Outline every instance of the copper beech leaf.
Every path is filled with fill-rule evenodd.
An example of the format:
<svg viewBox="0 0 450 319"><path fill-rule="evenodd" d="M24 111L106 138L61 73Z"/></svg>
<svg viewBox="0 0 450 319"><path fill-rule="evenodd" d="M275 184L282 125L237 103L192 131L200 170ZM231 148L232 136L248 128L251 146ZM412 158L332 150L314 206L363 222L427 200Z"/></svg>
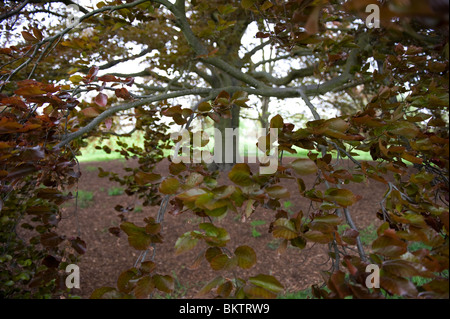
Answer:
<svg viewBox="0 0 450 319"><path fill-rule="evenodd" d="M256 2L256 0L242 0L241 2L241 6L245 9L249 9L253 7L253 6Z"/></svg>
<svg viewBox="0 0 450 319"><path fill-rule="evenodd" d="M157 275L159 274L152 276L154 284L157 289L163 292L169 293L173 291L174 287L174 280L171 276L165 275Z"/></svg>
<svg viewBox="0 0 450 319"><path fill-rule="evenodd" d="M212 269L217 271L220 270L224 269L228 266L230 258L225 254L222 253L212 258L210 262L210 265Z"/></svg>
<svg viewBox="0 0 450 319"><path fill-rule="evenodd" d="M122 98L123 99L128 100L132 98L129 92L126 88L115 89L115 94L118 98Z"/></svg>
<svg viewBox="0 0 450 319"><path fill-rule="evenodd" d="M290 196L290 194L286 188L282 186L276 185L275 186L271 186L266 188L265 190L268 195L273 198L279 199L284 198L289 198Z"/></svg>
<svg viewBox="0 0 450 319"><path fill-rule="evenodd" d="M88 108L81 110L81 114L82 112L86 117L93 118L97 117L100 113L95 107L88 107Z"/></svg>
<svg viewBox="0 0 450 319"><path fill-rule="evenodd" d="M275 115L270 121L270 128L283 128L284 123L283 118L279 115Z"/></svg>
<svg viewBox="0 0 450 319"><path fill-rule="evenodd" d="M152 238L151 235L147 234L146 229L142 227L139 227L130 222L125 222L120 225L120 227L128 236L128 241L130 245L134 248L138 250L146 250L151 243Z"/></svg>
<svg viewBox="0 0 450 319"><path fill-rule="evenodd" d="M134 268L125 271L120 274L117 281L117 286L120 292L127 293L131 292L134 288L136 283L135 283L131 281L137 277L137 270Z"/></svg>
<svg viewBox="0 0 450 319"><path fill-rule="evenodd" d="M217 289L217 294L223 298L228 298L230 295L233 289L233 285L232 282L227 280L227 281L220 285Z"/></svg>
<svg viewBox="0 0 450 319"><path fill-rule="evenodd" d="M50 247L57 247L64 239L65 238L61 236L54 232L51 232L47 233L41 234L40 241L43 246Z"/></svg>
<svg viewBox="0 0 450 319"><path fill-rule="evenodd" d="M273 236L277 238L283 238L289 240L298 237L298 234L295 228L295 226L294 222L288 219L284 218L278 218L273 224Z"/></svg>
<svg viewBox="0 0 450 319"><path fill-rule="evenodd" d="M24 39L29 42L38 42L38 39L37 39L30 33L26 31L22 31L21 33Z"/></svg>
<svg viewBox="0 0 450 319"><path fill-rule="evenodd" d="M409 277L416 276L420 274L419 272L414 265L414 264L408 261L404 260L388 260L383 262L382 267L383 271L396 276L405 277Z"/></svg>
<svg viewBox="0 0 450 319"><path fill-rule="evenodd" d="M169 166L169 170L172 175L179 175L179 174L187 169L186 165L184 163L180 163L176 164L175 163L171 163Z"/></svg>
<svg viewBox="0 0 450 319"><path fill-rule="evenodd" d="M209 282L204 286L202 288L197 294L195 297L196 298L202 297L203 296L207 294L213 289L218 286L224 283L225 281L225 280L222 276L218 276Z"/></svg>
<svg viewBox="0 0 450 319"><path fill-rule="evenodd" d="M416 288L413 283L407 279L401 277L384 275L380 277L380 286L391 294L393 295L402 296L413 298L417 296L418 292Z"/></svg>
<svg viewBox="0 0 450 319"><path fill-rule="evenodd" d="M354 194L349 190L345 189L330 188L325 191L324 197L326 201L333 202L343 207L347 207L352 205L357 202L360 198L360 197Z"/></svg>
<svg viewBox="0 0 450 319"><path fill-rule="evenodd" d="M187 232L178 238L175 244L175 250L176 248L175 254L178 255L184 252L188 251L192 249L196 246L198 242L198 238L194 236L193 236L191 232Z"/></svg>
<svg viewBox="0 0 450 319"><path fill-rule="evenodd" d="M315 174L318 170L317 166L314 161L311 160L306 158L300 158L302 159L297 159L293 161L290 165L295 171L297 174L302 175L308 175Z"/></svg>
<svg viewBox="0 0 450 319"><path fill-rule="evenodd" d="M40 42L43 38L43 36L40 30L36 28L32 27L34 28L32 28L33 34Z"/></svg>
<svg viewBox="0 0 450 319"><path fill-rule="evenodd" d="M149 273L153 272L156 267L156 264L154 262L150 261L146 261L141 263L140 270L144 273Z"/></svg>
<svg viewBox="0 0 450 319"><path fill-rule="evenodd" d="M99 93L95 98L94 100L96 104L102 107L104 107L106 106L108 102L108 98L106 94L102 93Z"/></svg>
<svg viewBox="0 0 450 319"><path fill-rule="evenodd" d="M135 295L138 299L143 299L148 298L155 288L155 284L153 278L150 276L145 276L138 281L133 291Z"/></svg>
<svg viewBox="0 0 450 319"><path fill-rule="evenodd" d="M319 243L324 244L331 242L333 239L333 235L330 233L323 233L319 231L313 230L309 230L311 231L306 232L303 236L310 241Z"/></svg>
<svg viewBox="0 0 450 319"><path fill-rule="evenodd" d="M251 172L249 167L248 164L242 163L243 164L238 164L234 165L234 166L228 174L229 179L234 183L240 186L249 186L254 183L251 177Z"/></svg>
<svg viewBox="0 0 450 319"><path fill-rule="evenodd" d="M384 234L378 237L372 244L372 249L377 253L385 256L392 257L397 257L407 252L407 243L399 238L389 230L387 230Z"/></svg>
<svg viewBox="0 0 450 319"><path fill-rule="evenodd" d="M236 248L235 252L234 252L237 258L238 266L244 269L248 269L254 266L255 265L257 260L255 251L251 247L247 246L243 245L245 246L240 246Z"/></svg>
<svg viewBox="0 0 450 319"><path fill-rule="evenodd" d="M151 183L159 182L161 179L162 178L161 175L153 173L148 173L141 171L135 174L135 180L137 184L141 186Z"/></svg>
<svg viewBox="0 0 450 319"><path fill-rule="evenodd" d="M179 188L180 187L180 183L178 179L174 178L167 178L160 184L159 191L164 194L175 194Z"/></svg>

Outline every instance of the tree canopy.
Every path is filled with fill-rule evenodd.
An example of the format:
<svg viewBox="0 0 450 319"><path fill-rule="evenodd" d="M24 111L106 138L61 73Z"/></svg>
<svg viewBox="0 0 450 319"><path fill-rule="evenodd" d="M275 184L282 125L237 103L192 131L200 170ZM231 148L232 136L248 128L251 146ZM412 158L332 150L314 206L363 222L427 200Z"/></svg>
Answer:
<svg viewBox="0 0 450 319"><path fill-rule="evenodd" d="M200 295L213 291L220 297L247 298L273 298L284 289L277 278L266 274L232 280L225 274L254 266L259 252L244 244L230 248L228 230L215 225L215 219L231 213L248 218L262 207L273 210L272 235L283 240L281 247L304 249L309 242L326 245L333 265L324 275L325 288L319 285L311 287L316 298L383 298L391 295L412 298L448 298L448 252L449 248L448 177L449 162L448 71L448 1L300 0L189 0L129 0L99 1L94 5L70 0L4 0L0 13L2 32L0 54L0 297L50 297L64 294L64 267L77 262L89 245L80 238L66 238L58 234L61 204L76 197L75 186L80 175L77 159L90 137L101 139L143 133L143 147L120 142L118 151L125 159L138 159L138 167L128 169L126 176L100 171L100 175L126 186L126 194L139 196L148 205L159 207L158 216L144 218L142 227L124 220L112 233L126 233L131 247L142 252L134 266L120 275L116 287L98 287L92 298L147 298L155 289L166 292L173 290L173 278L155 272L155 263L145 257L152 246L157 252L165 212L197 214L204 222L180 237L176 244L177 254L196 248L219 276L203 288ZM153 171L179 140L170 138L172 128L192 130L193 120L214 125L219 131L239 127L242 109L256 108L249 98L260 98L260 124L278 132L278 169L272 174L254 174L246 163L232 163L227 167L212 167L204 163L170 163L170 171L160 174ZM350 211L360 197L346 188L349 183L382 183L387 188L376 216L382 221L369 252L363 247ZM268 113L267 104L275 99L294 115L291 99L302 99L312 119L300 128L292 124L290 118ZM297 184L299 193L311 204L312 212L297 212L293 217L283 210L279 201L291 196L280 183L283 179ZM366 286L369 263L380 268L380 288ZM282 154L297 152L298 148L308 150L308 156L286 164ZM323 117L318 110L320 105L336 110L338 117ZM230 183L220 184L217 179L220 170L226 170ZM34 234L29 240L16 235L21 226ZM373 161L359 161L356 151L369 152ZM316 183L307 187L301 177L316 174ZM334 161L332 153L352 163L347 168ZM431 279L422 285L411 282L412 275ZM408 248L415 242L426 243L426 248L412 251ZM269 155L274 146L267 142L260 150ZM337 230L342 224L349 227L342 235Z"/></svg>

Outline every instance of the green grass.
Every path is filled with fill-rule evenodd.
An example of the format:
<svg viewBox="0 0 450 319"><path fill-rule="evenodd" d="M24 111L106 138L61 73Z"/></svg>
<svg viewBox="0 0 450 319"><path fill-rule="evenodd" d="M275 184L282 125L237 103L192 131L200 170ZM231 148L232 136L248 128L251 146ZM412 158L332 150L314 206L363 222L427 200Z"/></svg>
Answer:
<svg viewBox="0 0 450 319"><path fill-rule="evenodd" d="M313 297L311 290L311 288L307 288L307 289L294 292L289 292L285 294L281 295L276 298L280 299L312 299Z"/></svg>
<svg viewBox="0 0 450 319"><path fill-rule="evenodd" d="M109 196L118 196L124 194L124 192L123 188L119 187L111 187L113 188L109 188L107 193L108 193Z"/></svg>
<svg viewBox="0 0 450 319"><path fill-rule="evenodd" d="M94 196L93 192L90 191L78 190L78 194L77 201L79 207L83 208L87 208L93 200Z"/></svg>
<svg viewBox="0 0 450 319"><path fill-rule="evenodd" d="M94 166L86 166L85 169L87 172L94 172L98 170L98 168Z"/></svg>
<svg viewBox="0 0 450 319"><path fill-rule="evenodd" d="M256 221L252 221L250 224L252 227L252 236L255 238L260 237L262 235L256 228L256 227L261 226L267 223L263 220L254 220Z"/></svg>
<svg viewBox="0 0 450 319"><path fill-rule="evenodd" d="M134 212L137 213L141 213L143 210L142 206L137 206L134 208Z"/></svg>
<svg viewBox="0 0 450 319"><path fill-rule="evenodd" d="M360 236L362 244L368 246L366 245L371 245L372 242L378 237L377 235L377 231L376 227L372 224L366 228L361 230L360 232Z"/></svg>
<svg viewBox="0 0 450 319"><path fill-rule="evenodd" d="M121 149L117 144L117 137L112 137L111 139L100 142L97 140L88 140L89 145L81 150L82 155L78 157L79 162L98 162L119 159L123 158L119 152L115 152L116 149ZM130 146L132 145L143 146L143 139L142 134L135 133L132 137L123 137L119 139ZM292 148L298 153L292 154L285 152L283 153L283 157L307 157L309 150L302 149L295 146ZM356 151L352 151L359 154L354 158L358 160L371 161L372 159L368 152ZM98 146L102 147L106 145L111 148L112 152L108 154L101 149L97 149L94 147ZM252 152L248 153L247 149L241 148L240 155L242 156L255 155ZM335 150L332 154L333 158L337 159L337 153ZM167 156L171 154L171 150L166 150L164 151ZM244 137L241 141L241 145L246 144L246 140ZM210 143L214 143L212 139Z"/></svg>

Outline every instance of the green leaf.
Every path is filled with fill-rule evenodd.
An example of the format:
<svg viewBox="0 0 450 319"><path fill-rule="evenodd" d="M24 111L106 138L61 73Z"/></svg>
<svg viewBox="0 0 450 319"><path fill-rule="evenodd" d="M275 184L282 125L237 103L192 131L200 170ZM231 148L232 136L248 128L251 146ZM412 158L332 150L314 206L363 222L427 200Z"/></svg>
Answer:
<svg viewBox="0 0 450 319"><path fill-rule="evenodd" d="M229 261L230 259L227 255L222 253L212 258L210 262L210 265L212 269L217 271L220 270L224 269L229 265Z"/></svg>
<svg viewBox="0 0 450 319"><path fill-rule="evenodd" d="M255 251L251 247L247 246L243 245L245 246L240 246L236 248L235 252L234 252L237 258L238 266L244 269L248 269L254 266L255 265L257 260Z"/></svg>
<svg viewBox="0 0 450 319"><path fill-rule="evenodd" d="M223 298L228 298L231 293L233 289L233 285L231 281L226 281L217 288L217 294Z"/></svg>
<svg viewBox="0 0 450 319"><path fill-rule="evenodd" d="M159 191L164 194L175 194L177 191L180 185L180 182L175 178L167 178L160 184Z"/></svg>
<svg viewBox="0 0 450 319"><path fill-rule="evenodd" d="M410 139L414 138L418 135L419 131L418 127L413 123L405 121L401 121L391 125L388 127L388 131L393 134L398 135L400 135Z"/></svg>
<svg viewBox="0 0 450 319"><path fill-rule="evenodd" d="M74 75L69 78L69 79L72 83L77 85L78 84L83 80L83 77L80 75Z"/></svg>
<svg viewBox="0 0 450 319"><path fill-rule="evenodd" d="M275 115L270 121L270 128L283 128L284 124L283 118L279 115Z"/></svg>
<svg viewBox="0 0 450 319"><path fill-rule="evenodd" d="M254 277L249 277L249 281L254 285L265 289L276 294L281 293L284 289L283 285L274 277L269 275L261 274L258 275Z"/></svg>
<svg viewBox="0 0 450 319"><path fill-rule="evenodd" d="M164 292L169 293L173 291L174 287L174 280L171 276L165 275L164 276L160 275L155 275L152 277L156 288L161 291Z"/></svg>
<svg viewBox="0 0 450 319"><path fill-rule="evenodd" d="M289 240L298 237L298 234L295 228L294 222L285 218L279 218L274 222L273 227L273 236L277 238L283 238Z"/></svg>
<svg viewBox="0 0 450 319"><path fill-rule="evenodd" d="M193 202L202 195L206 193L206 191L202 189L198 188L194 188L187 191L177 195L176 198L177 198L183 201L189 202Z"/></svg>
<svg viewBox="0 0 450 319"><path fill-rule="evenodd" d="M253 184L253 181L251 177L251 172L249 167L247 163L244 163L240 164L236 164L229 173L228 176L231 181L236 184L240 186L249 186Z"/></svg>
<svg viewBox="0 0 450 319"><path fill-rule="evenodd" d="M355 203L360 199L360 197L355 195L349 190L345 189L329 188L330 189L326 190L324 198L328 201L330 202L334 202L343 207L347 207L354 204Z"/></svg>
<svg viewBox="0 0 450 319"><path fill-rule="evenodd" d="M282 186L276 185L275 186L267 187L265 190L268 195L273 198L279 199L284 198L289 198L290 196L290 194L287 189Z"/></svg>
<svg viewBox="0 0 450 319"><path fill-rule="evenodd" d="M261 4L260 10L263 11L264 11L272 7L273 5L274 4L270 1L268 0L264 2L262 6Z"/></svg>
<svg viewBox="0 0 450 319"><path fill-rule="evenodd" d="M300 236L290 240L291 245L300 249L304 249L306 247L307 241L302 237Z"/></svg>
<svg viewBox="0 0 450 319"><path fill-rule="evenodd" d="M125 222L120 225L120 227L128 236L128 241L131 246L136 249L141 250L146 250L151 243L151 235L147 234L145 228L141 227L139 227L130 222Z"/></svg>
<svg viewBox="0 0 450 319"><path fill-rule="evenodd" d="M297 159L293 161L290 165L296 172L297 174L302 175L306 175L315 174L318 170L317 166L314 161L311 160L306 158L301 158L303 159Z"/></svg>
<svg viewBox="0 0 450 319"><path fill-rule="evenodd" d="M175 248L176 250L175 254L178 255L184 252L188 251L192 249L196 246L198 242L198 238L192 236L191 232L187 232L178 238L175 244Z"/></svg>
<svg viewBox="0 0 450 319"><path fill-rule="evenodd" d="M339 225L342 222L340 218L336 215L332 214L327 214L329 215L317 216L315 217L313 222L319 223L317 222L324 223L335 226Z"/></svg>
<svg viewBox="0 0 450 319"><path fill-rule="evenodd" d="M198 173L194 172L188 176L185 183L188 187L194 187L202 183L204 179L204 176Z"/></svg>
<svg viewBox="0 0 450 319"><path fill-rule="evenodd" d="M218 276L209 282L204 286L202 288L197 294L195 297L196 298L202 297L203 296L210 292L212 289L222 284L225 280L222 276Z"/></svg>
<svg viewBox="0 0 450 319"><path fill-rule="evenodd" d="M198 107L198 111L202 113L209 112L212 108L211 104L208 102L203 102L201 103L200 103Z"/></svg>
<svg viewBox="0 0 450 319"><path fill-rule="evenodd" d="M332 234L328 233L326 233L326 234L319 231L313 230L309 230L311 231L305 232L303 236L310 241L319 243L326 244L333 240L333 238Z"/></svg>
<svg viewBox="0 0 450 319"><path fill-rule="evenodd" d="M213 258L218 255L222 254L222 250L220 248L216 247L211 247L206 250L205 255L206 260L210 263Z"/></svg>
<svg viewBox="0 0 450 319"><path fill-rule="evenodd" d="M340 118L336 118L328 120L323 124L328 128L328 129L339 132L345 132L349 128L350 124L342 119Z"/></svg>
<svg viewBox="0 0 450 319"><path fill-rule="evenodd" d="M90 297L90 299L102 299L107 297L106 295L110 296L113 294L119 295L116 289L112 287L100 287L102 288L98 288L93 291Z"/></svg>
<svg viewBox="0 0 450 319"><path fill-rule="evenodd" d="M256 1L257 0L242 0L241 2L241 6L245 9L249 9L253 6Z"/></svg>
<svg viewBox="0 0 450 319"><path fill-rule="evenodd" d="M273 293L264 288L250 285L248 285L243 288L244 292L249 298L254 299L275 299L277 295Z"/></svg>
<svg viewBox="0 0 450 319"><path fill-rule="evenodd" d="M179 174L187 169L186 165L184 163L180 163L176 164L175 163L171 163L169 166L169 170L172 175L179 175Z"/></svg>
<svg viewBox="0 0 450 319"><path fill-rule="evenodd" d="M217 227L210 223L201 223L198 227L206 232L206 237L204 238L207 244L214 246L225 246L226 244L230 239L230 237L227 231L223 228Z"/></svg>

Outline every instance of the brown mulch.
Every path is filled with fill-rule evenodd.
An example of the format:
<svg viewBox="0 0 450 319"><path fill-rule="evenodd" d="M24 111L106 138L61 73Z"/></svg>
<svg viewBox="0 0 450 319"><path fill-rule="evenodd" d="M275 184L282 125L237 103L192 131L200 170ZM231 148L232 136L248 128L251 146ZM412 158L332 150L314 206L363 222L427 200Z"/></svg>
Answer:
<svg viewBox="0 0 450 319"><path fill-rule="evenodd" d="M97 167L122 174L126 163L120 159L108 162L80 163L82 175L78 185L79 190L94 192L94 198L86 208L79 208L74 215L74 203L65 204L59 231L69 237L77 237L77 224L82 238L87 244L87 251L79 263L81 278L81 289L73 289L72 293L88 299L94 289L104 286L116 287L116 280L121 272L132 267L140 252L135 250L128 245L126 233L119 238L111 234L107 229L120 225L119 212L114 210L115 205L142 207L141 203L134 197L130 197L125 194L116 196L108 195L108 189L121 186L107 178L99 178ZM327 255L327 245L313 245L309 243L305 249L301 250L291 247L283 254L279 255L276 250L279 241L268 232L269 224L274 218L274 212L259 207L249 220L244 222L235 213L228 213L224 219L215 222L217 226L224 227L229 232L231 239L227 247L232 251L240 245L250 245L257 253L257 264L249 270L239 272L239 276L245 278L262 273L274 275L284 285L286 292L298 291L309 287L313 284L322 282L320 272L331 268ZM163 225L164 243L157 246L155 258L158 273L171 275L176 278L176 290L171 297L178 298L193 298L204 284L218 275L204 260L198 269L190 269L200 250L200 246L179 256L174 254L174 246L177 238L187 231L195 230L202 219L190 213L185 213L178 216L166 214ZM379 207L379 202L385 191L384 184L370 180L368 184L352 184L344 186L363 198L350 208L356 226L360 229L380 224L375 215ZM298 188L295 182L283 181L282 185L289 189L291 196L289 200L293 205L288 209L295 213L302 209L305 214L310 210L310 202L298 194ZM156 217L158 207L143 207L141 212L127 213L127 219L139 225L143 225L143 219L148 216ZM256 227L261 236L253 237L250 221L265 220L266 224ZM164 162L157 168L161 175L168 171L168 163ZM315 176L303 178L307 186L313 184ZM233 276L229 273L220 273L226 276ZM351 165L344 161L343 166Z"/></svg>

